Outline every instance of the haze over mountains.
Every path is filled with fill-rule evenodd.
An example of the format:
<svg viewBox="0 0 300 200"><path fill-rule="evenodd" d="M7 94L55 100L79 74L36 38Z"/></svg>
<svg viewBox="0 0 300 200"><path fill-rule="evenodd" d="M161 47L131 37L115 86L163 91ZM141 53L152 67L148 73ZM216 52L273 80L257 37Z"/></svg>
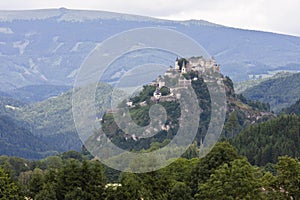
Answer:
<svg viewBox="0 0 300 200"><path fill-rule="evenodd" d="M98 199L123 200L142 199L186 199L284 199L300 199L300 37L231 28L202 21L170 21L138 16L106 12L69 10L63 8L57 9L26 11L0 11L0 199L66 200L70 199L93 200ZM178 56L174 53L192 49L193 42L187 44L186 40L170 40L170 34L164 34L170 41L160 38L162 29L151 29L153 34L135 34L133 39L123 37L109 45L104 45L107 51L96 54L97 63L89 61L84 70L78 68L89 53L105 39L123 31L142 27L163 27L186 34L199 43L217 60L201 55ZM95 73L104 62L98 61L99 56L110 61L111 55L126 46L131 49L113 60L101 76ZM180 50L171 52L164 49L140 48L165 43ZM140 29L134 33L150 29Z"/></svg>
<svg viewBox="0 0 300 200"><path fill-rule="evenodd" d="M296 71L300 70L300 38L298 37L224 27L204 21L191 20L187 21L171 21L139 16L107 12L70 10L62 8L58 9L23 11L0 11L0 65L1 69L0 78L0 90L4 92L25 86L45 84L50 85L72 85L78 69L84 59L96 45L114 34L134 28L149 27L160 27L172 29L188 35L204 47L221 65L222 74L228 75L235 81L246 80L254 76L261 76L270 73L274 73L279 69Z"/></svg>
<svg viewBox="0 0 300 200"><path fill-rule="evenodd" d="M255 77L270 75L280 70L284 70L293 72L300 71L300 37L291 36L255 31L236 29L214 24L204 21L191 20L187 21L171 21L133 15L96 11L80 11L61 8L57 9L26 11L0 11L0 128L1 142L6 155L17 155L29 158L39 158L47 155L72 149L79 150L81 145L75 130L71 109L71 89L79 68L85 58L99 43L115 34L134 28L149 27L167 28L186 34L203 46L216 60L221 66L221 72L235 81L240 81ZM106 72L105 77L102 81L111 83L127 72L134 63L126 64L126 60L120 59L116 66ZM297 96L293 96L293 101L285 101L278 111L282 108L290 105L296 101ZM103 105L108 104L109 99L104 96L99 100ZM252 92L245 96L255 100L251 95L256 93ZM151 76L141 70L140 74ZM257 110L262 104L256 103ZM281 85L280 91L284 90L284 85ZM10 151L17 148L21 151ZM154 55L155 59L161 55ZM265 101L273 106L272 102ZM106 85L107 90L112 89ZM238 105L243 105L238 100ZM249 110L247 106L242 107Z"/></svg>

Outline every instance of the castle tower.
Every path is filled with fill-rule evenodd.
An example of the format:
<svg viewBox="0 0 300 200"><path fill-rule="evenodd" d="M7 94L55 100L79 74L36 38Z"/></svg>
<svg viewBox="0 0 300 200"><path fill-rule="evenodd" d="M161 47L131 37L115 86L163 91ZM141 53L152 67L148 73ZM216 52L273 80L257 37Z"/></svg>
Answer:
<svg viewBox="0 0 300 200"><path fill-rule="evenodd" d="M160 88L161 88L165 86L165 81L160 75L157 79L159 89Z"/></svg>
<svg viewBox="0 0 300 200"><path fill-rule="evenodd" d="M181 72L183 73L187 73L186 64L184 60L183 59Z"/></svg>
<svg viewBox="0 0 300 200"><path fill-rule="evenodd" d="M175 70L180 70L179 64L178 60L179 61L177 56L175 63Z"/></svg>

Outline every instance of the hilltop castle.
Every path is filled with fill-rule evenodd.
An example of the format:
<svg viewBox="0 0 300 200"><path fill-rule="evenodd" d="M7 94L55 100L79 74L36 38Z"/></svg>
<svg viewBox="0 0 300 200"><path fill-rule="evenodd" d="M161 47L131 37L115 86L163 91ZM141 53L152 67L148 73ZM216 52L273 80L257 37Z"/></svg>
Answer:
<svg viewBox="0 0 300 200"><path fill-rule="evenodd" d="M220 67L216 62L214 59L206 59L202 57L192 57L187 59L183 58L179 59L177 58L175 62L175 67L170 66L170 68L165 72L164 77L160 76L154 81L153 81L152 85L157 87L157 88L153 94L152 100L157 101L171 101L180 98L180 96L173 95L176 89L182 88L186 88L191 85L192 81L195 81L199 79L196 76L193 80L184 78L184 74L191 72L195 72L200 76L205 74L206 75L210 75L214 73L220 73ZM161 92L160 91L161 88L166 87L166 83L165 79L168 78L178 78L178 74L179 75L178 84L175 88L170 88L170 94L166 96L162 96Z"/></svg>
<svg viewBox="0 0 300 200"><path fill-rule="evenodd" d="M192 71L203 73L212 72L220 72L220 67L216 62L214 59L206 59L202 57L192 57L188 59L181 58L183 59L178 59L177 57L175 64L175 70L180 72L184 74Z"/></svg>

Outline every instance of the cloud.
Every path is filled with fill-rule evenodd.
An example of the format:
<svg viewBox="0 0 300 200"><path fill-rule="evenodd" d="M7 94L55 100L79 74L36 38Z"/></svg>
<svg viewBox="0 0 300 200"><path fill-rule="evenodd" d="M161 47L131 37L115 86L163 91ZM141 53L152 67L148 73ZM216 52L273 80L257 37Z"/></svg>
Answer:
<svg viewBox="0 0 300 200"><path fill-rule="evenodd" d="M193 6L179 12L168 15L162 15L161 18L172 19L202 19L224 25L242 28L260 30L270 31L289 34L300 35L300 27L297 23L297 21L300 17L300 2L297 0L274 1L268 0L253 0L246 3L242 1L230 0L223 1L208 1L211 3L203 4L201 7Z"/></svg>
<svg viewBox="0 0 300 200"><path fill-rule="evenodd" d="M72 9L82 9L103 10L117 12L127 13L179 20L196 19L202 19L216 23L230 26L251 29L264 30L299 35L300 37L300 26L298 26L297 21L300 17L300 4L298 0L254 0L250 1L240 0L175 0L177 1L171 0L125 0L88 0L84 1L80 0L64 0L63 2L60 0L42 0L44 1L30 0L25 1L19 0L12 0L8 1L0 1L0 8L5 9L29 9L66 7Z"/></svg>

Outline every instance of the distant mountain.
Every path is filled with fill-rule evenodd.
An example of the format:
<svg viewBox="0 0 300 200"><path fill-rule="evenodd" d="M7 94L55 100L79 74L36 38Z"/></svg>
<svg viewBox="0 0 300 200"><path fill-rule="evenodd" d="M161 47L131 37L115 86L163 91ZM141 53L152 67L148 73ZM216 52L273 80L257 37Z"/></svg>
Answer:
<svg viewBox="0 0 300 200"><path fill-rule="evenodd" d="M15 99L17 99L20 101L28 103L33 103L45 100L49 98L58 96L71 89L71 87L69 86L48 85L47 85L29 85L31 86L27 86L15 89L7 92L8 94L9 95Z"/></svg>
<svg viewBox="0 0 300 200"><path fill-rule="evenodd" d="M296 103L287 108L285 108L281 111L288 114L294 114L292 113L299 115L300 115L300 98Z"/></svg>
<svg viewBox="0 0 300 200"><path fill-rule="evenodd" d="M72 91L68 91L58 96L44 100L45 101L29 104L23 103L10 97L0 97L0 154L20 156L26 158L35 159L47 156L48 155L71 150L75 150L80 151L82 146L82 142L77 134L72 113ZM96 99L97 113L100 114L104 112L102 108L110 105L110 94L113 88L107 84L98 84L98 91L102 93L96 93ZM83 88L75 91L75 94L87 88Z"/></svg>
<svg viewBox="0 0 300 200"><path fill-rule="evenodd" d="M272 110L276 112L280 112L284 108L290 106L297 101L300 97L300 73L292 74L292 75L280 77L264 81L257 85L249 88L245 90L242 94L247 98L251 100L256 100L270 104Z"/></svg>
<svg viewBox="0 0 300 200"><path fill-rule="evenodd" d="M296 71L300 71L300 38L296 37L271 33L230 28L199 20L179 21L164 20L140 16L97 11L88 11L61 9L51 9L47 10L19 11L0 11L0 66L1 70L0 77L0 90L5 92L14 89L30 85L48 84L53 85L72 85L79 67L85 58L95 46L105 39L113 35L132 28L149 27L159 27L172 29L186 34L201 44L221 65L221 69L224 74L230 76L235 81L247 80L249 76L258 76L287 68Z"/></svg>
<svg viewBox="0 0 300 200"><path fill-rule="evenodd" d="M258 79L254 79L246 81L238 82L234 83L234 88L236 92L237 93L239 94L244 92L246 90L257 85L258 85L263 82L268 80L273 79L281 78L292 75L294 73L289 72L281 71L270 77L263 77Z"/></svg>

